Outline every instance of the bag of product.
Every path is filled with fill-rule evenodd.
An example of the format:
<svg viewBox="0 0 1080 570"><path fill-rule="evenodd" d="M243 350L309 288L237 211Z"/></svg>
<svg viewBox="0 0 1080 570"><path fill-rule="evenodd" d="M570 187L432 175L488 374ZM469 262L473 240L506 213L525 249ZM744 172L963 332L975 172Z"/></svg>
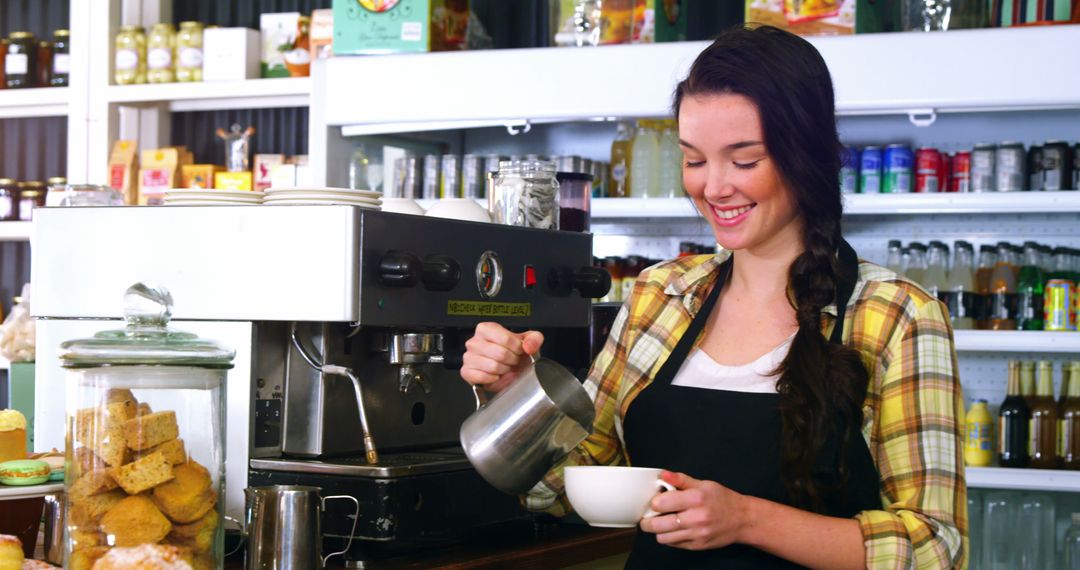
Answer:
<svg viewBox="0 0 1080 570"><path fill-rule="evenodd" d="M21 297L16 299L16 304L0 326L0 354L12 362L31 362L35 360L36 353L35 334L35 323L30 314L30 284L24 284Z"/></svg>

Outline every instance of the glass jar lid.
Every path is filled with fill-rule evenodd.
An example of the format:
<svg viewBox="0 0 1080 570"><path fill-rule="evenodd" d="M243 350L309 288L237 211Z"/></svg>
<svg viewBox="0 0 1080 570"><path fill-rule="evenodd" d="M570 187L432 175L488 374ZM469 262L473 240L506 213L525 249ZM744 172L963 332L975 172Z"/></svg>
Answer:
<svg viewBox="0 0 1080 570"><path fill-rule="evenodd" d="M66 341L60 345L61 365L66 368L85 368L105 366L146 365L181 366L220 369L232 368L235 351L214 341L201 339L197 335L168 328L172 307L172 295L163 287L140 282L128 288L124 296L124 315L126 328L99 332L91 338Z"/></svg>

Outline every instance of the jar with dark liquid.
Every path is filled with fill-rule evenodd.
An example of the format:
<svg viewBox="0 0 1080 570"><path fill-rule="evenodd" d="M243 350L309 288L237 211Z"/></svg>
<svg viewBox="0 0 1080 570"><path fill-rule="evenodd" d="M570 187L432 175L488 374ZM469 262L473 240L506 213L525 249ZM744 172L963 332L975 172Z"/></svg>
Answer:
<svg viewBox="0 0 1080 570"><path fill-rule="evenodd" d="M5 75L7 88L26 88L34 86L38 45L34 36L30 32L18 31L12 33L9 37L9 43L7 52L5 56Z"/></svg>
<svg viewBox="0 0 1080 570"><path fill-rule="evenodd" d="M70 60L70 35L68 30L64 29L54 30L53 39L51 69L50 79L48 85L55 87L65 87L69 85Z"/></svg>
<svg viewBox="0 0 1080 570"><path fill-rule="evenodd" d="M34 84L41 87L49 86L51 82L53 59L53 44L46 40L38 42L37 55Z"/></svg>

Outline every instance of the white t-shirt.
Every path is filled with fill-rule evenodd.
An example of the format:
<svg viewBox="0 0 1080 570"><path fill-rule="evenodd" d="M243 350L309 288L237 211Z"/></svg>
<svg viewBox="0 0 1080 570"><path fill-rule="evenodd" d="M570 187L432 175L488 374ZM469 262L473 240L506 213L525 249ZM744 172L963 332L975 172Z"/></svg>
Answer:
<svg viewBox="0 0 1080 570"><path fill-rule="evenodd" d="M794 334L772 350L750 363L738 366L730 366L719 364L701 350L696 349L691 352L672 381L672 385L710 389L754 393L776 393L776 385L779 375L773 373L788 354Z"/></svg>

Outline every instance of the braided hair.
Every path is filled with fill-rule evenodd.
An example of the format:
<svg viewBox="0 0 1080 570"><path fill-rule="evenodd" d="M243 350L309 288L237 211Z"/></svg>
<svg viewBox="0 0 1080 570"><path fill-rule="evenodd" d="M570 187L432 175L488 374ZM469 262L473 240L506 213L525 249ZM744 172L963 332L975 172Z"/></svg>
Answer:
<svg viewBox="0 0 1080 570"><path fill-rule="evenodd" d="M802 251L790 266L788 286L798 325L789 353L779 367L777 385L781 423L781 478L794 503L803 508L822 513L825 497L840 488L849 475L845 459L853 436L858 436L868 377L857 350L828 342L821 332L822 309L835 301L839 271L837 253L841 238L842 203L839 188L840 150L831 78L823 58L807 40L771 26L733 28L721 34L694 62L686 79L678 84L673 102L676 118L683 99L687 96L737 94L754 101L761 118L765 145L785 184L794 197L803 222ZM814 475L820 465L840 476L826 479ZM826 448L831 435L839 447Z"/></svg>

